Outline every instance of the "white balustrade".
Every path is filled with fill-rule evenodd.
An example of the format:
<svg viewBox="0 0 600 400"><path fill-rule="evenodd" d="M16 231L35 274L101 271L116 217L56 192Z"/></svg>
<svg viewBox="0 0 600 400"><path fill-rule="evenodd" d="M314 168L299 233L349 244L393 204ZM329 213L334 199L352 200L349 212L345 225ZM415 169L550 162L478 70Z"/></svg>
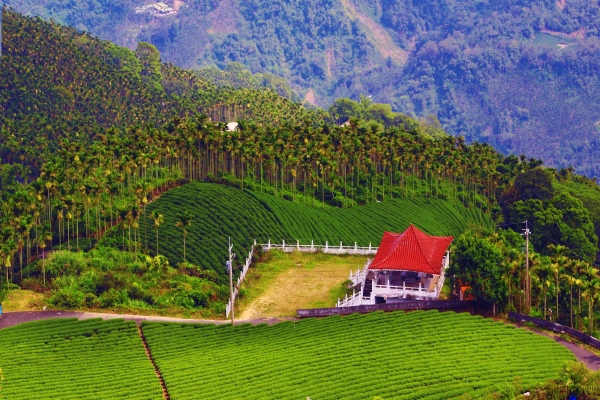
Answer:
<svg viewBox="0 0 600 400"><path fill-rule="evenodd" d="M252 256L254 247L253 245L246 259L245 258L245 263L235 285L233 296L234 303L236 298L240 288L247 273L252 262ZM228 318L230 313L231 305L231 297L226 306L226 318ZM267 246L270 247L270 240Z"/></svg>
<svg viewBox="0 0 600 400"><path fill-rule="evenodd" d="M375 255L378 249L379 248L370 246L368 247L359 247L356 242L351 246L344 246L342 240L339 246L332 247L327 240L324 245L315 245L312 239L310 245L302 245L298 239L295 245L286 245L285 240L282 240L281 244L275 244L269 239L267 244L261 244L263 251L277 250L281 250L285 252L291 252L295 251L304 252L315 252L320 251L329 254L347 254L370 255Z"/></svg>

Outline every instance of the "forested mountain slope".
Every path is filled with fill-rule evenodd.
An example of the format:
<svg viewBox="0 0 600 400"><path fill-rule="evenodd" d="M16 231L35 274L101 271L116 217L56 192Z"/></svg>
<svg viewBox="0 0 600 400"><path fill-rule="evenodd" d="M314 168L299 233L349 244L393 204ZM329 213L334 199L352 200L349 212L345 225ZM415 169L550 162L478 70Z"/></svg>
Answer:
<svg viewBox="0 0 600 400"><path fill-rule="evenodd" d="M229 87L219 88L206 78L160 61L158 51L151 45L143 43L137 47L135 52L68 27L31 18L3 9L3 55L0 61L0 155L4 162L21 162L36 172L50 152L56 151L60 142L68 141L87 144L111 127L120 128L136 125L158 126L177 118L183 118L203 113L216 122L224 122L239 118L251 118L261 123L277 124L282 120L300 122L312 114L299 105L257 85L236 90Z"/></svg>
<svg viewBox="0 0 600 400"><path fill-rule="evenodd" d="M152 1L82 1L74 5L63 0L5 0L6 4L22 12L56 20L93 33L134 49L139 40L153 43L161 51L163 59L185 67L217 66L223 68L237 60L254 72L269 72L288 79L294 89L302 93L307 100L326 107L336 98L370 96L375 102L392 103L394 110L420 116L436 114L447 132L490 143L505 153L525 154L544 159L548 165L559 167L574 165L578 172L591 176L600 176L600 106L596 101L599 95L600 47L598 36L600 8L598 1L511 0L502 2L439 0L410 1L406 0L312 0L308 1L212 0L166 1L177 13L160 17L147 13L136 13L135 9Z"/></svg>

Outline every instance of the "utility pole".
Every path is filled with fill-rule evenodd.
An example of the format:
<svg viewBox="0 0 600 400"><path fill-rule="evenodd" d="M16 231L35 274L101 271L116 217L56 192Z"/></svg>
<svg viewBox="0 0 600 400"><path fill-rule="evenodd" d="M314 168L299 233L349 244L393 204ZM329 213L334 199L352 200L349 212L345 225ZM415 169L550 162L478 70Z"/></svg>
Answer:
<svg viewBox="0 0 600 400"><path fill-rule="evenodd" d="M229 257L228 266L229 270L230 290L230 308L231 320L232 326L234 323L234 301L233 280L233 276L232 272L233 268L232 261L232 247L230 237L228 239L229 244L228 247Z"/></svg>
<svg viewBox="0 0 600 400"><path fill-rule="evenodd" d="M526 307L526 312L529 316L531 304L530 290L531 291L530 285L529 266L529 236L530 232L528 228L528 222L526 219L525 223L526 227L524 230L524 234L526 239L526 281L525 285Z"/></svg>

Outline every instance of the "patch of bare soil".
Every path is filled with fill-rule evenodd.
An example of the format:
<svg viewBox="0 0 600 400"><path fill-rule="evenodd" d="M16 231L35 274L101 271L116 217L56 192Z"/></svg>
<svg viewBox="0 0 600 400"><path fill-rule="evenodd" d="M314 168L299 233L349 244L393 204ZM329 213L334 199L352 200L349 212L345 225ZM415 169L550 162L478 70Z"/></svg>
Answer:
<svg viewBox="0 0 600 400"><path fill-rule="evenodd" d="M217 7L206 16L206 21L211 23L211 26L206 30L210 34L228 34L237 32L238 14L237 4L232 0L222 0Z"/></svg>
<svg viewBox="0 0 600 400"><path fill-rule="evenodd" d="M579 29L571 33L567 33L545 29L542 29L541 32L544 33L551 35L556 36L567 38L575 40L584 40L586 36L586 29L582 27L582 28Z"/></svg>
<svg viewBox="0 0 600 400"><path fill-rule="evenodd" d="M328 48L326 51L326 60L327 76L330 78L332 75L332 71L333 67L335 64L335 56L334 52L332 48Z"/></svg>
<svg viewBox="0 0 600 400"><path fill-rule="evenodd" d="M358 20L365 30L366 35L374 45L380 54L387 58L391 58L397 65L404 65L408 58L408 53L397 45L385 29L379 24L369 17L357 11L351 0L341 0L347 14L352 18Z"/></svg>
<svg viewBox="0 0 600 400"><path fill-rule="evenodd" d="M183 4L184 6L184 2L180 0L174 0L173 7L173 8L176 12L180 9Z"/></svg>
<svg viewBox="0 0 600 400"><path fill-rule="evenodd" d="M309 89L306 94L305 97L305 101L313 105L317 105L316 102L316 97L315 93L313 89Z"/></svg>

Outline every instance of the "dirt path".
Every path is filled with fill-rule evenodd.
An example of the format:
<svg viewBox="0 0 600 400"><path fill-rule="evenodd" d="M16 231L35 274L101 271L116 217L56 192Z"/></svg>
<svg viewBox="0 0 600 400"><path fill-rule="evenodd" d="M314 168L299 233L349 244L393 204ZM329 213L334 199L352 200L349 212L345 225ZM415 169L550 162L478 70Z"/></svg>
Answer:
<svg viewBox="0 0 600 400"><path fill-rule="evenodd" d="M0 329L17 325L22 323L40 320L59 318L77 318L81 320L94 318L111 319L122 318L128 320L133 320L139 324L144 321L161 322L186 323L229 324L229 321L217 320L176 318L156 316L145 316L125 314L92 313L86 312L45 311L35 311L31 312L17 312L3 313L0 317ZM600 356L574 343L569 342L561 338L538 330L532 329L534 333L548 337L570 350L580 362L584 363L589 369L596 371L600 370ZM295 318L269 318L265 319L255 318L244 318L235 322L238 323L247 323L258 324L263 323L274 324L286 320L291 320ZM261 315L257 310L261 307L257 306L254 311L246 310L244 317L255 315Z"/></svg>
<svg viewBox="0 0 600 400"><path fill-rule="evenodd" d="M96 318L109 319L118 319L133 320L139 324L144 321L159 322L186 323L221 324L229 324L231 321L202 319L191 319L155 316L145 316L126 314L95 313L87 312L52 311L33 311L29 312L15 312L3 313L0 317L0 329L6 328L23 323L40 320L60 318L77 318L81 320ZM236 323L249 323L258 324L262 323L273 324L281 321L284 319L272 318L265 319L236 320Z"/></svg>
<svg viewBox="0 0 600 400"><path fill-rule="evenodd" d="M141 325L138 324L137 327L139 336L141 340L145 350L146 355L149 360L153 366L157 377L159 380L162 389L163 395L164 400L170 400L170 396L161 373L152 355L149 347L143 332Z"/></svg>

